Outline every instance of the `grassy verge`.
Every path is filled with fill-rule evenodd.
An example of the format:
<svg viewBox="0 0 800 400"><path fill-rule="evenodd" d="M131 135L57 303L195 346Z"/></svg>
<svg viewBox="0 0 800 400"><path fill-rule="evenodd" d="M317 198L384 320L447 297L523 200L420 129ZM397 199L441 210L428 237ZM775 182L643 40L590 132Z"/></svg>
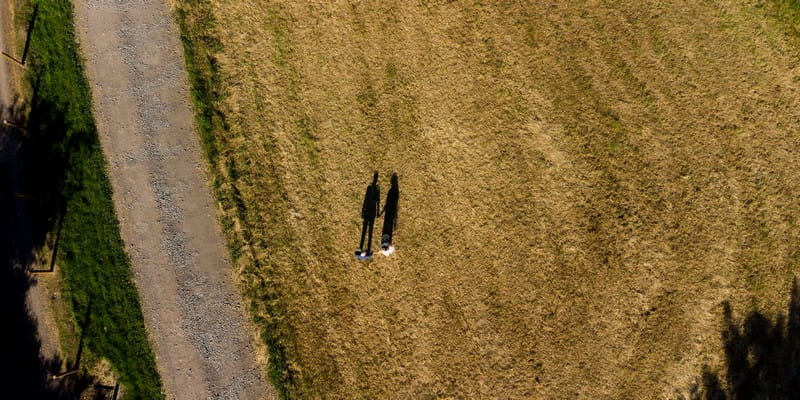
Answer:
<svg viewBox="0 0 800 400"><path fill-rule="evenodd" d="M777 4L779 9L783 14L786 19L794 28L796 32L800 33L800 0L774 0Z"/></svg>
<svg viewBox="0 0 800 400"><path fill-rule="evenodd" d="M800 38L800 0L773 0L771 5L775 6L770 10L770 14L783 24L785 24L787 30L797 38Z"/></svg>
<svg viewBox="0 0 800 400"><path fill-rule="evenodd" d="M215 195L220 203L222 224L231 255L235 263L241 267L242 288L262 340L267 346L269 357L269 378L281 397L285 399L297 397L299 377L286 358L293 344L291 330L282 317L284 313L279 301L278 288L274 282L260 278L267 266L261 265L252 250L253 239L248 230L246 210L236 185L238 171L231 158L220 157L226 150L224 134L228 128L220 104L222 94L218 64L215 55L223 47L215 34L215 23L209 1L182 2L175 11L180 28L187 69L190 78L198 128L204 149L209 162ZM276 177L271 184L272 189L280 190L280 181Z"/></svg>
<svg viewBox="0 0 800 400"><path fill-rule="evenodd" d="M35 216L40 227L60 229L57 260L63 279L64 300L68 303L84 347L80 365L85 369L101 359L108 359L127 391L127 398L163 399L160 380L146 334L139 302L113 208L111 188L92 113L90 90L81 64L73 26L73 11L71 2L64 0L38 0L32 4L37 10L35 25L31 36L28 79L31 86L28 136L31 158L27 191L40 200Z"/></svg>

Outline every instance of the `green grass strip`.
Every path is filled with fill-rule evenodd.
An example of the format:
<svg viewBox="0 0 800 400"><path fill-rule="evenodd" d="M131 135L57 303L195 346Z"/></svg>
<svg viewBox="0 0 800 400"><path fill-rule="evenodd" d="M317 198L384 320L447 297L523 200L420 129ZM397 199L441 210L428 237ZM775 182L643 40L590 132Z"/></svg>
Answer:
<svg viewBox="0 0 800 400"><path fill-rule="evenodd" d="M199 131L204 150L209 162L215 195L222 205L223 213L221 223L224 229L230 253L234 261L247 256L248 264L243 275L250 276L253 270L260 271L264 269L255 256L240 253L243 243L250 245L250 238L240 195L233 184L236 180L236 169L231 160L221 156L225 146L220 139L228 129L224 114L220 111L221 91L221 79L216 54L222 50L222 44L216 35L216 24L209 0L192 0L179 3L176 14L180 29ZM249 300L251 315L269 352L268 376L281 399L294 399L299 397L300 385L287 360L288 347L286 343L291 343L291 335L289 326L279 318L284 312L277 300L279 296L277 288L258 279L245 279L244 296ZM240 236L232 231L234 217L242 223L243 231ZM225 168L218 168L224 162Z"/></svg>
<svg viewBox="0 0 800 400"><path fill-rule="evenodd" d="M32 162L34 178L30 189L43 201L38 216L43 221L54 221L64 215L57 258L63 278L64 294L91 359L107 358L127 391L126 399L163 399L161 384L146 333L137 291L133 283L129 260L124 250L112 201L112 191L92 112L90 89L84 73L75 38L72 3L68 0L39 0L34 3L38 11L31 39L28 76L33 90L28 132L39 159ZM88 324L85 317L90 308Z"/></svg>
<svg viewBox="0 0 800 400"><path fill-rule="evenodd" d="M800 35L800 0L774 0L780 17L782 19L794 30L794 33Z"/></svg>

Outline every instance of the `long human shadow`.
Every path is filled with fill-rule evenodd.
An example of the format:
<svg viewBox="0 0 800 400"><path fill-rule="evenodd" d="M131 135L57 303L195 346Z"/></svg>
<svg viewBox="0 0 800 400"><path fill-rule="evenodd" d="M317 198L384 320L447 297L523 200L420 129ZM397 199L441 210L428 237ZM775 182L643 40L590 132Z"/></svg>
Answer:
<svg viewBox="0 0 800 400"><path fill-rule="evenodd" d="M400 192L399 188L398 177L396 173L394 173L391 178L391 185L388 191L386 200L383 208L384 220L381 235L381 249L383 250L392 245L393 241L393 233L397 226L397 219L399 208L399 202Z"/></svg>
<svg viewBox="0 0 800 400"><path fill-rule="evenodd" d="M726 370L715 374L706 368L702 374L702 391L698 391L695 398L709 400L783 400L800 399L800 290L796 279L793 284L787 313L779 315L774 321L758 311L751 312L744 320L741 326L733 320L731 305L727 302L723 304L723 315L725 326L722 336L726 359Z"/></svg>

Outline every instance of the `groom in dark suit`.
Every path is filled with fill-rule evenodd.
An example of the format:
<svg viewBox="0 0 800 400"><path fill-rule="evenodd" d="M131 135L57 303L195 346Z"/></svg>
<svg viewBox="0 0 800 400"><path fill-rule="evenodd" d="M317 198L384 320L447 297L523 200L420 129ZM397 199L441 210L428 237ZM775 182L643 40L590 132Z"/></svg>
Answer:
<svg viewBox="0 0 800 400"><path fill-rule="evenodd" d="M373 176L372 184L367 187L362 208L362 214L363 222L359 250L355 252L356 257L367 259L372 255L371 246L375 218L380 214L379 210L380 196L380 190L377 183L378 179L378 172L376 171ZM366 251L364 251L364 241L368 229L369 233Z"/></svg>

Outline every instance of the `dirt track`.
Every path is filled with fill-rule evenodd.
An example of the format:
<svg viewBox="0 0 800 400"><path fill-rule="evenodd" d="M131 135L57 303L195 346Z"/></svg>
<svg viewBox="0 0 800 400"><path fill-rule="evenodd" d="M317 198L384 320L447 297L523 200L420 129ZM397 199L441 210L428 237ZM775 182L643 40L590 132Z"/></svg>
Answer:
<svg viewBox="0 0 800 400"><path fill-rule="evenodd" d="M140 293L146 322L168 399L228 398L247 399L273 397L257 362L240 296L235 287L219 228L215 223L214 209L198 139L195 133L178 31L168 5L163 0L76 0L75 5L78 30L92 88L95 112L114 190L114 198L122 232Z"/></svg>
<svg viewBox="0 0 800 400"><path fill-rule="evenodd" d="M0 125L0 198L0 221L3 231L0 235L0 264L3 269L0 281L3 303L0 308L11 329L4 329L4 338L8 351L3 355L13 362L0 367L0 392L7 396L23 396L27 398L60 398L61 388L60 382L48 381L51 374L60 372L61 358L55 319L48 298L50 294L46 288L53 279L52 275L34 275L24 271L38 267L32 253L33 248L26 202L15 194L21 191L19 149L21 136L13 129ZM10 110L14 107L15 96L13 81L15 67L10 60L0 59L0 119L8 118L15 121ZM0 49L16 57L10 33L13 16L8 2L3 2L0 8Z"/></svg>
<svg viewBox="0 0 800 400"><path fill-rule="evenodd" d="M40 354L44 359L54 359L59 357L59 347L55 325L55 321L46 299L48 294L42 284L49 279L47 275L31 276L32 284L27 293L27 307L37 322L38 338L41 342ZM13 91L11 87L11 79L10 68L17 68L7 60L1 60L0 65L0 119L8 118L8 109L14 106L14 98ZM10 23L10 17L4 9L0 16L0 49L7 52L12 52L12 47L7 45L5 35L6 24ZM12 147L17 145L16 135L9 129L10 136L0 139L0 153L3 153L4 144ZM24 219L25 202L15 198L15 210L18 218ZM22 232L18 232L17 239L25 242L30 240L28 232L21 228ZM29 243L23 243L21 248L28 248ZM6 161L0 154L0 163ZM6 154L11 158L11 152ZM9 165L15 165L12 161Z"/></svg>
<svg viewBox="0 0 800 400"><path fill-rule="evenodd" d="M4 59L0 65L0 105L4 108L10 105L11 98L8 91L8 76L7 67L8 61ZM4 52L6 48L4 36L5 22L7 16L4 10L0 15L0 47Z"/></svg>

